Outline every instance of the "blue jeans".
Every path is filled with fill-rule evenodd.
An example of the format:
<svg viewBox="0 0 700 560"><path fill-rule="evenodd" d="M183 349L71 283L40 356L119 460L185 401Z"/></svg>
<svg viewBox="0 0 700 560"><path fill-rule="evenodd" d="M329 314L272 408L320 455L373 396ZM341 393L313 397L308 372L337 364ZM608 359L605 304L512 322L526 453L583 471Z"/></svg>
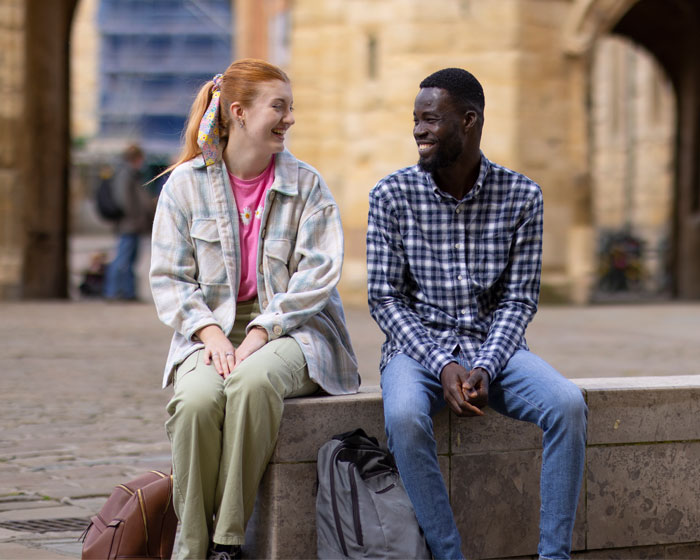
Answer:
<svg viewBox="0 0 700 560"><path fill-rule="evenodd" d="M116 254L112 262L108 265L105 276L104 296L109 299L136 299L134 267L137 259L140 238L140 234L122 234L119 236Z"/></svg>
<svg viewBox="0 0 700 560"><path fill-rule="evenodd" d="M543 558L570 559L571 541L584 464L587 416L587 409L580 390L543 360L528 351L519 350L511 358L503 370L489 386L489 406L503 415L537 424L544 432L540 490L541 498L539 555ZM454 520L447 490L438 465L436 442L434 438L432 416L446 405L440 380L420 364L405 355L399 354L388 363L381 375L386 429L389 447L395 457L401 476L433 555L437 559L462 559L461 540ZM459 355L459 363L470 370L465 359Z"/></svg>

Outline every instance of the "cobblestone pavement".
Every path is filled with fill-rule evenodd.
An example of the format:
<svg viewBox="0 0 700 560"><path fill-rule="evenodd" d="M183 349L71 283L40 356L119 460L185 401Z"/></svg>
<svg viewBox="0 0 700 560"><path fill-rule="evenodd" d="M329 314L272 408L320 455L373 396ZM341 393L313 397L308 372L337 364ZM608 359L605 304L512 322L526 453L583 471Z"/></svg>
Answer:
<svg viewBox="0 0 700 560"><path fill-rule="evenodd" d="M45 302L0 303L0 366L0 558L5 560L80 557L79 529L43 532L37 520L54 519L83 520L100 507L115 485L152 468L169 470L169 446L163 427L169 391L160 389L161 373L171 331L158 322L152 303L110 304L101 301ZM700 303L639 306L543 307L528 331L530 347L569 377L697 374L700 362ZM364 385L378 384L377 366L382 336L364 308L348 308L348 322L359 359ZM19 521L28 521L28 527L19 528Z"/></svg>

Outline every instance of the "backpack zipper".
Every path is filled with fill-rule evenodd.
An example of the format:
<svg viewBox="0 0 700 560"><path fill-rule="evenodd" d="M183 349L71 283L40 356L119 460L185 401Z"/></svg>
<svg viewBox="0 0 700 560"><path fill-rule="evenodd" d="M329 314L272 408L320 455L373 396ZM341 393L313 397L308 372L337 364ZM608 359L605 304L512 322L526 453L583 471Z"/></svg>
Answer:
<svg viewBox="0 0 700 560"><path fill-rule="evenodd" d="M330 464L330 488L332 508L336 527L343 554L346 558L348 555L347 549L340 522L340 518L335 491L335 460L338 454L344 447L340 446L335 449L331 457Z"/></svg>
<svg viewBox="0 0 700 560"><path fill-rule="evenodd" d="M342 442L333 452L330 459L330 484L331 502L336 529L344 556L348 556L347 548L342 529L335 491L335 462L339 453L345 449L351 448L369 451L377 451L377 447L372 445L346 445ZM351 491L353 502L353 518L355 525L356 538L361 546L363 542L359 514L359 506L357 498L357 490L355 476L350 476L351 486ZM350 461L347 462L356 469L356 465ZM394 469L388 469L393 472Z"/></svg>
<svg viewBox="0 0 700 560"><path fill-rule="evenodd" d="M389 484L386 488L376 491L375 494L382 494L387 492L391 490L396 487L396 484L394 483Z"/></svg>
<svg viewBox="0 0 700 560"><path fill-rule="evenodd" d="M359 507L359 500L356 480L355 475L357 468L355 464L351 462L349 462L348 470L350 482L353 511L353 516L356 538L357 541L360 546L364 546Z"/></svg>

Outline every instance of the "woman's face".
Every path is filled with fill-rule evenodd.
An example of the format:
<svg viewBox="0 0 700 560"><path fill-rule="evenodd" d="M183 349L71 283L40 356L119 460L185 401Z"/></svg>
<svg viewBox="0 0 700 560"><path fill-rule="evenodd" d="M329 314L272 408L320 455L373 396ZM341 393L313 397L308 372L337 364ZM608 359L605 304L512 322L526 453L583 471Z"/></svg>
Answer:
<svg viewBox="0 0 700 560"><path fill-rule="evenodd" d="M251 106L242 110L242 117L244 121L244 126L241 131L245 133L248 141L252 142L255 147L271 153L277 153L283 151L286 131L294 124L292 91L290 84L279 80L260 83L258 87L258 93ZM233 127L239 127L239 122L234 113Z"/></svg>

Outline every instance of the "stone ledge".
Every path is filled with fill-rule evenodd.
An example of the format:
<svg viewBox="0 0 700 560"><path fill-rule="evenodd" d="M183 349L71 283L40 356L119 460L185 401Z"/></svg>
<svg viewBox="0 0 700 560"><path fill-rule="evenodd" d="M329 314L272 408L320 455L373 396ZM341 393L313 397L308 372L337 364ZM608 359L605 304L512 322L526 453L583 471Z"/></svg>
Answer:
<svg viewBox="0 0 700 560"><path fill-rule="evenodd" d="M589 408L588 443L585 474L574 533L574 550L583 557L608 558L634 556L635 546L657 551L678 545L700 556L700 474L700 375L663 377L579 379L572 380L581 388ZM539 475L541 460L541 433L535 426L515 421L488 410L483 418L459 418L444 410L434 418L441 467L451 494L456 519L464 538L464 550L469 558L502 558L535 555L538 541ZM357 395L292 399L286 402L278 443L261 485L256 512L248 534L247 557L280 558L315 558L315 464L318 448L333 435L359 427L385 443L380 387L365 387ZM478 515L474 513L473 504L479 503Z"/></svg>

